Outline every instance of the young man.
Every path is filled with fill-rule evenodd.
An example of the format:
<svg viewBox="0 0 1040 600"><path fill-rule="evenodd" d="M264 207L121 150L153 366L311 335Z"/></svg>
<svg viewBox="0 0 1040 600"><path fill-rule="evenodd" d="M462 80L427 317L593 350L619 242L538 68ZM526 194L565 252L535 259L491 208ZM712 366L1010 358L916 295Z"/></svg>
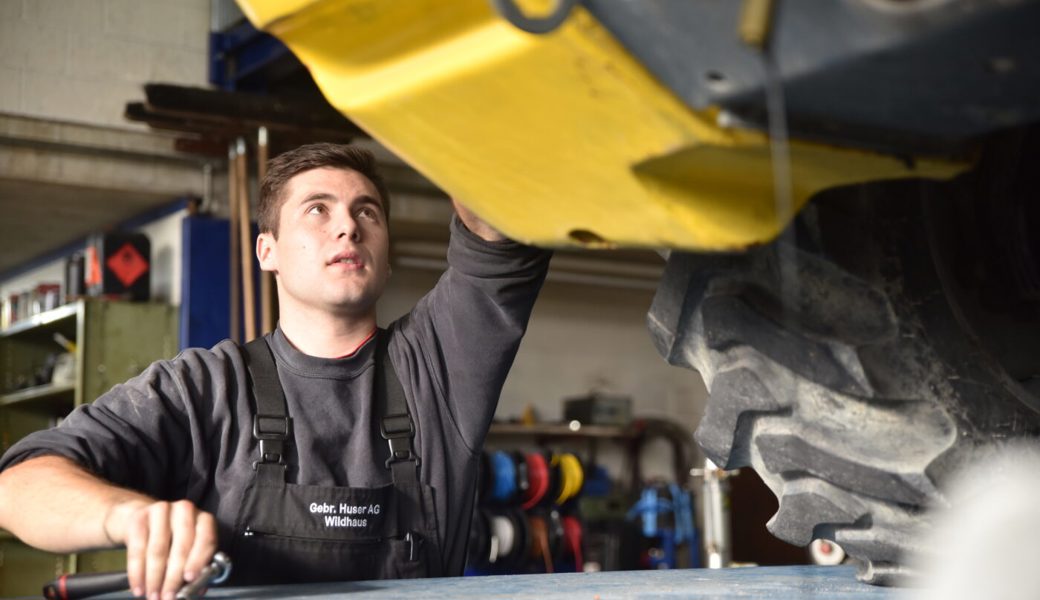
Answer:
<svg viewBox="0 0 1040 600"><path fill-rule="evenodd" d="M480 451L502 387L547 270L549 253L512 242L457 204L448 253L449 270L411 312L384 331L376 329L376 304L390 275L387 190L369 153L347 146L316 143L274 158L261 189L257 254L261 267L276 274L281 319L277 331L243 348L225 340L211 350L189 349L172 360L155 362L144 373L73 412L59 427L31 435L12 447L0 463L0 525L31 545L55 552L126 545L131 588L135 595L170 598L184 581L193 579L218 548L231 554L236 584L457 575L462 571Z"/></svg>

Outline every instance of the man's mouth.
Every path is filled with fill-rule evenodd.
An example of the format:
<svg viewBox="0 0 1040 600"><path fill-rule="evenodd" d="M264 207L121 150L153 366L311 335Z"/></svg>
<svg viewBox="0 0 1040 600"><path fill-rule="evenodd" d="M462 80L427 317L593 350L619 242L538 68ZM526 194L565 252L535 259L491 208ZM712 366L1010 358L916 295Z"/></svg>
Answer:
<svg viewBox="0 0 1040 600"><path fill-rule="evenodd" d="M363 262L356 254L350 253L346 253L342 254L339 254L334 257L327 263L328 265L339 264L343 264L359 268L363 266Z"/></svg>

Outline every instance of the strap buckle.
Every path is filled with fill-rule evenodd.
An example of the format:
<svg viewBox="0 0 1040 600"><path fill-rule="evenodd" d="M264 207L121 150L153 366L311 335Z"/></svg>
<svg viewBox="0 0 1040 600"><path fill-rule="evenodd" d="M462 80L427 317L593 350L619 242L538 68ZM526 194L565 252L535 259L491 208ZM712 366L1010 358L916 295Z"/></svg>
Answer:
<svg viewBox="0 0 1040 600"><path fill-rule="evenodd" d="M268 415L254 414L252 433L255 439L262 440L280 439L285 440L291 436L292 426L292 419L286 416Z"/></svg>
<svg viewBox="0 0 1040 600"><path fill-rule="evenodd" d="M290 417L266 415L254 415L252 436L259 441L259 447L260 459L253 462L253 470L257 469L259 464L285 465L285 442L290 438L292 429L292 421Z"/></svg>
<svg viewBox="0 0 1040 600"><path fill-rule="evenodd" d="M390 456L385 462L385 467L390 470L394 463L405 461L414 461L417 468L421 463L419 456L414 453L411 442L416 431L408 413L384 416L380 421L380 435L389 442Z"/></svg>
<svg viewBox="0 0 1040 600"><path fill-rule="evenodd" d="M253 462L253 470L257 469L258 464L286 465L284 454L284 447L281 440L260 439L259 443L260 451L260 460Z"/></svg>

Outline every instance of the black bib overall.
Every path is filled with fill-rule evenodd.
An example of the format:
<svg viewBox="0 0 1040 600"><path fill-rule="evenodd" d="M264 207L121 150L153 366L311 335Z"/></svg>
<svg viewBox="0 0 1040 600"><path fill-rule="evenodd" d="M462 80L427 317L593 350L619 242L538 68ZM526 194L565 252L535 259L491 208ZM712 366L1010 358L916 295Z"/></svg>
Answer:
<svg viewBox="0 0 1040 600"><path fill-rule="evenodd" d="M252 434L258 442L259 454L253 465L255 475L245 495L245 501L235 526L231 557L234 565L229 585L426 577L440 575L432 488L419 482L420 461L412 447L414 428L403 392L387 353L388 334L383 330L377 332L374 400L381 436L389 442L389 458L372 457L392 472L392 484L374 488L300 485L286 482L286 445L292 442L292 423L270 348L263 337L244 346L256 407Z"/></svg>

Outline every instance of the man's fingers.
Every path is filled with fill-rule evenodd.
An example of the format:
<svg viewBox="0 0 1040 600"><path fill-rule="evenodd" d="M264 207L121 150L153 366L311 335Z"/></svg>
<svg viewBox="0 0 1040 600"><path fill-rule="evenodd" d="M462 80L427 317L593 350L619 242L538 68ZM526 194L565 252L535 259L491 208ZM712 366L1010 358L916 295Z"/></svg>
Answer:
<svg viewBox="0 0 1040 600"><path fill-rule="evenodd" d="M110 512L111 526L107 519L103 526L115 532L114 541L122 541L127 549L127 573L132 593L136 596L147 596L149 600L172 599L185 582L194 579L202 568L209 563L217 548L217 525L213 515L201 511L188 500L173 502L135 502L116 506Z"/></svg>
<svg viewBox="0 0 1040 600"><path fill-rule="evenodd" d="M199 511L196 516L194 543L188 556L184 569L184 576L186 581L193 581L203 567L209 564L217 549L217 530L215 518L209 513Z"/></svg>
<svg viewBox="0 0 1040 600"><path fill-rule="evenodd" d="M134 596L142 596L145 591L145 571L149 524L149 513L144 510L139 510L132 513L127 517L125 546L127 551L127 571L130 587Z"/></svg>
<svg viewBox="0 0 1040 600"><path fill-rule="evenodd" d="M185 564L194 543L196 529L195 525L197 510L193 504L187 501L178 501L169 506L169 522L171 533L171 539L162 590L163 598L172 598L185 581L184 572Z"/></svg>
<svg viewBox="0 0 1040 600"><path fill-rule="evenodd" d="M165 502L157 502L148 508L148 538L145 556L146 561L145 570L145 587L149 600L157 600L164 581L172 534L169 521L170 505Z"/></svg>
<svg viewBox="0 0 1040 600"><path fill-rule="evenodd" d="M504 235L480 217L466 206L453 197L452 202L456 212L462 222L468 230L486 241L496 242L497 241L502 241L507 239Z"/></svg>

